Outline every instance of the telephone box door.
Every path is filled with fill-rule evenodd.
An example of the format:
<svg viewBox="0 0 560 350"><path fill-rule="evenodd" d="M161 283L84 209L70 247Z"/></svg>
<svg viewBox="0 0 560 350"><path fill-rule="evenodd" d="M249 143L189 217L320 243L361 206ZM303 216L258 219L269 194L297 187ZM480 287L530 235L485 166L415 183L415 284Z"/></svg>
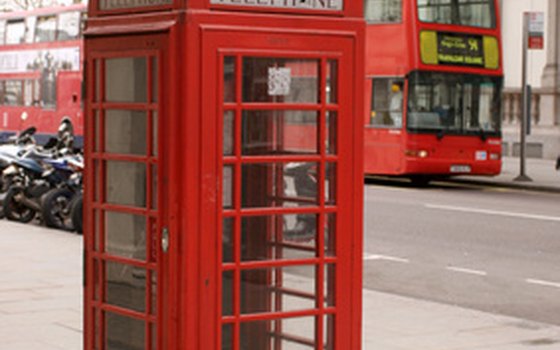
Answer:
<svg viewBox="0 0 560 350"><path fill-rule="evenodd" d="M85 184L86 242L85 349L127 349L134 350L165 349L165 340L162 336L166 309L161 301L166 289L166 190L162 176L167 163L166 155L162 150L162 131L166 126L162 79L165 66L167 37L162 34L130 37L108 37L88 40L87 80L88 84L86 143L87 174Z"/></svg>
<svg viewBox="0 0 560 350"><path fill-rule="evenodd" d="M202 261L216 261L202 267L203 276L216 276L216 295L201 293L209 305L218 305L214 313L207 309L201 323L217 325L218 336L201 339L204 349L241 350L339 350L356 349L360 345L352 343L352 330L359 327L352 318L354 289L361 284L353 280L353 259L354 219L354 176L353 155L355 124L352 102L353 84L353 40L346 37L258 32L207 30L203 35L203 128L211 136L203 141L202 150L215 150L216 158L203 155L203 173L216 173L218 178L218 209L214 200L203 202L203 222L216 234L203 236Z"/></svg>

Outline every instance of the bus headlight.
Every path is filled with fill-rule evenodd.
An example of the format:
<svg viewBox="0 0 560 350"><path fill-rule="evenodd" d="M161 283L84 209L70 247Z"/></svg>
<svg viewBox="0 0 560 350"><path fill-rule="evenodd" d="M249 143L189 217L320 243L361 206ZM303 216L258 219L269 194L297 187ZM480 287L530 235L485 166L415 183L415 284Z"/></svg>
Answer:
<svg viewBox="0 0 560 350"><path fill-rule="evenodd" d="M490 160L500 160L501 156L501 154L499 153L490 153L490 157L489 155Z"/></svg>
<svg viewBox="0 0 560 350"><path fill-rule="evenodd" d="M417 150L409 149L405 151L405 156L412 157L423 158L427 158L429 154L427 150Z"/></svg>

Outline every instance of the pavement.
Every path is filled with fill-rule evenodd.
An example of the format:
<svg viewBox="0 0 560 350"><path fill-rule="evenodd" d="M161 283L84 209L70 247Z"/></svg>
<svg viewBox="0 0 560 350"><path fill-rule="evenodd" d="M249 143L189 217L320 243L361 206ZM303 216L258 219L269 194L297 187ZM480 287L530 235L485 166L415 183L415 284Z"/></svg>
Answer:
<svg viewBox="0 0 560 350"><path fill-rule="evenodd" d="M25 224L13 223L6 220L0 220L0 350L73 350L82 349L82 237L68 232L47 229L34 224Z"/></svg>
<svg viewBox="0 0 560 350"><path fill-rule="evenodd" d="M494 177L474 176L459 176L451 179L451 181L457 182L479 184L493 186L515 188L551 192L560 192L560 171L555 169L555 160L526 158L525 173L532 181L517 181L516 179L520 174L520 162L519 158L507 157L502 160L502 170L500 175Z"/></svg>
<svg viewBox="0 0 560 350"><path fill-rule="evenodd" d="M76 234L48 229L32 224L23 225L0 219L0 350L82 350L82 237ZM560 326L546 324L443 304L368 290L363 290L363 350L560 350ZM506 158L503 163L503 174L494 178L483 178L468 176L457 177L456 181L460 182L560 192L560 173L554 169L554 161L527 159L527 174L532 178L533 182L518 182L513 180L518 174L518 159Z"/></svg>

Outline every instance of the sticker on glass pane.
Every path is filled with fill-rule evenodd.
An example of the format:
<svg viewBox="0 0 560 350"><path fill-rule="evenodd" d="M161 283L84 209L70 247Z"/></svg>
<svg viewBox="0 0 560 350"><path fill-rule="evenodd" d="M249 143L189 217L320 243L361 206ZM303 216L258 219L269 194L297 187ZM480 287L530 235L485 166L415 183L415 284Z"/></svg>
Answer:
<svg viewBox="0 0 560 350"><path fill-rule="evenodd" d="M291 69L284 67L268 67L268 94L271 96L285 96L290 94L291 76Z"/></svg>

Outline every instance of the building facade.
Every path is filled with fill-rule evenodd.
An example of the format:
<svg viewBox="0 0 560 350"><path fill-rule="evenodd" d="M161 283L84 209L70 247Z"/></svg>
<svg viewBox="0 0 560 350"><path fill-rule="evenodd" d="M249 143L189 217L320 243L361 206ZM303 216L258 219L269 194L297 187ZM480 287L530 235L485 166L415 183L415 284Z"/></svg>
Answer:
<svg viewBox="0 0 560 350"><path fill-rule="evenodd" d="M503 58L505 75L504 82L503 124L504 148L504 156L517 156L519 152L521 105L522 37L522 21L523 11L545 12L545 43L544 50L530 50L528 56L527 81L533 88L531 111L531 133L527 138L527 157L552 159L560 155L560 73L559 69L560 53L560 5L558 0L502 0Z"/></svg>

